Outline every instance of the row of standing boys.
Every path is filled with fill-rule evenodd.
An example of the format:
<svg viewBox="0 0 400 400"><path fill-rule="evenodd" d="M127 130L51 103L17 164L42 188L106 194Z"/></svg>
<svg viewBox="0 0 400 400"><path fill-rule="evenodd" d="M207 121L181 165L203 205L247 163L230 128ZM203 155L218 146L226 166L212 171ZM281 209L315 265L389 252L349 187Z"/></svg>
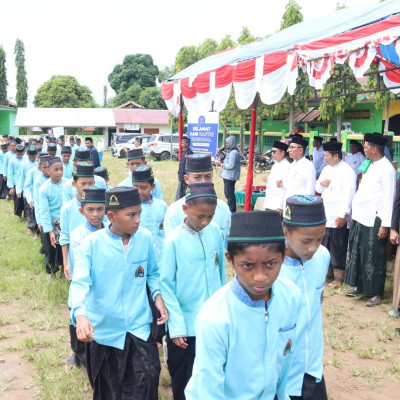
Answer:
<svg viewBox="0 0 400 400"><path fill-rule="evenodd" d="M73 156L73 173L70 179L63 177L65 167L62 158L42 153L38 162L34 147L28 147L34 160L28 175L34 173L31 196L26 199L36 218L34 231L40 231L46 270L52 278L60 268L71 283L68 302L71 312L71 352L66 361L68 367L85 365L94 393L94 399L157 399L160 365L156 342L162 340L165 324L167 364L170 373L174 399L307 399L327 399L322 367L323 345L321 308L325 278L330 258L328 251L320 245L325 233L326 218L323 203L320 197L297 195L289 197L283 218L275 211L231 213L226 203L217 198L213 184L213 170L210 156L194 154L186 157L184 178L187 188L184 196L168 207L162 199L161 185L146 162L141 149L129 150L127 160L129 175L116 189L107 185L108 173L104 166L95 172L89 151L77 149ZM237 275L228 283L225 260L229 262ZM20 193L29 192L24 184Z"/></svg>

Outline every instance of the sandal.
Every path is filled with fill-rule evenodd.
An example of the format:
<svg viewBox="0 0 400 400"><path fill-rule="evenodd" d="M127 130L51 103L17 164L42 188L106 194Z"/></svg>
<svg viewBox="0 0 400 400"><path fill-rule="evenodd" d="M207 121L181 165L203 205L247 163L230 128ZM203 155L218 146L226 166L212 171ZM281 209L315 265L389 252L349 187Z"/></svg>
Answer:
<svg viewBox="0 0 400 400"><path fill-rule="evenodd" d="M79 368L81 365L81 363L79 359L76 355L77 354L70 354L66 360L65 364L65 368L68 370L71 370L75 368Z"/></svg>
<svg viewBox="0 0 400 400"><path fill-rule="evenodd" d="M339 278L337 278L332 281L332 282L328 284L328 287L340 287L344 284L344 280Z"/></svg>

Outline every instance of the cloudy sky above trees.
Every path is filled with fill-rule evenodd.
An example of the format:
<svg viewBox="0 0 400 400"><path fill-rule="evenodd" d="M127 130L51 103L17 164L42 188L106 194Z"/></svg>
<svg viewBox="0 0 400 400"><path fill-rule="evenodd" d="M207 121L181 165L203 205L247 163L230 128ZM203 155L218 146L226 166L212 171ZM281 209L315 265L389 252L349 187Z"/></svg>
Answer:
<svg viewBox="0 0 400 400"><path fill-rule="evenodd" d="M74 75L79 83L89 87L98 103L102 103L104 85L108 83L107 78L115 64L121 63L126 54L145 53L152 55L155 64L161 69L165 66L174 64L176 54L181 47L189 45L197 45L207 38L213 38L219 42L227 33L236 41L243 26L247 26L253 35L263 37L278 30L287 0L251 0L247 2L227 0L172 0L168 2L159 0L150 0L141 2L134 0L71 0L67 1L53 0L21 0L3 3L0 15L0 44L4 46L7 58L8 98L15 98L15 85L14 46L17 38L21 38L25 45L26 67L28 78L28 102L31 104L38 88L53 75ZM315 0L298 0L305 20L331 12L336 9L337 0L324 0L317 4ZM376 4L379 0L340 0L349 7ZM109 88L108 97L114 96L113 90Z"/></svg>

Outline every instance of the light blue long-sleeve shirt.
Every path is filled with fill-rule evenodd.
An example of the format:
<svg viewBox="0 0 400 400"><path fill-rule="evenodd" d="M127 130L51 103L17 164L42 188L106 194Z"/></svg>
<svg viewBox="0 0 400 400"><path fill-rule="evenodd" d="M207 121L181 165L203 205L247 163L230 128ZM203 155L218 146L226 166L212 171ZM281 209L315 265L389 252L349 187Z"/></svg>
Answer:
<svg viewBox="0 0 400 400"><path fill-rule="evenodd" d="M40 167L36 166L29 170L26 176L25 183L23 191L23 194L28 203L33 202L33 187L34 181L38 176L42 174L42 171L38 168Z"/></svg>
<svg viewBox="0 0 400 400"><path fill-rule="evenodd" d="M40 221L43 228L43 232L46 233L53 231L53 224L56 220L60 218L60 215L62 203L62 199L63 187L66 181L64 177L58 182L54 182L50 179L43 183L39 189L40 218Z"/></svg>
<svg viewBox="0 0 400 400"><path fill-rule="evenodd" d="M27 175L30 170L31 169L38 166L38 162L36 160L32 162L28 158L23 160L20 164L17 175L16 186L16 193L19 194L23 192L25 188L25 183Z"/></svg>
<svg viewBox="0 0 400 400"><path fill-rule="evenodd" d="M165 215L164 223L164 227L165 235L168 236L173 229L178 226L183 222L186 217L182 207L185 202L185 198L183 197L170 205ZM229 230L231 218L231 212L227 204L218 198L217 205L214 216L212 221L218 225L221 231L225 245Z"/></svg>
<svg viewBox="0 0 400 400"><path fill-rule="evenodd" d="M63 162L63 177L67 179L71 179L72 177L74 166L72 161L69 161L68 164L64 164Z"/></svg>
<svg viewBox="0 0 400 400"><path fill-rule="evenodd" d="M152 197L160 199L163 199L163 194L161 185L159 181L155 178L154 179L154 183L155 187L151 192ZM129 175L129 176L123 180L123 181L118 184L118 187L124 186L127 187L131 187L132 185L132 176L130 172Z"/></svg>
<svg viewBox="0 0 400 400"><path fill-rule="evenodd" d="M8 164L7 177L7 185L10 189L17 185L17 179L18 171L20 166L23 161L23 158L13 157L9 160Z"/></svg>
<svg viewBox="0 0 400 400"><path fill-rule="evenodd" d="M150 336L150 324L153 319L146 292L146 285L148 285L153 299L159 294L159 274L150 232L146 229L140 228L130 239L126 252L123 245L122 237L111 232L108 227L91 234L83 241L76 256L72 282L70 287L71 319L75 325L77 316L86 316L92 324L94 329L96 343L123 349L127 332L145 341Z"/></svg>
<svg viewBox="0 0 400 400"><path fill-rule="evenodd" d="M68 180L64 186L63 193L63 204L64 204L73 199L76 198L77 194L77 190L72 184L73 179L72 178ZM105 181L102 177L95 175L94 176L94 181L95 183L93 187L96 188L101 188L107 190L107 186Z"/></svg>
<svg viewBox="0 0 400 400"><path fill-rule="evenodd" d="M47 181L49 178L42 173L37 177L34 180L32 191L33 197L34 206L35 214L36 221L38 225L41 224L40 210L39 191L39 190L43 183Z"/></svg>
<svg viewBox="0 0 400 400"><path fill-rule="evenodd" d="M312 152L313 158L313 164L315 168L317 177L319 176L322 170L326 165L324 158L324 154L322 146L317 150L315 147L313 150L313 154Z"/></svg>
<svg viewBox="0 0 400 400"><path fill-rule="evenodd" d="M5 155L4 157L3 166L3 176L7 177L8 171L8 164L11 158L15 157L15 152L8 151Z"/></svg>
<svg viewBox="0 0 400 400"><path fill-rule="evenodd" d="M4 171L4 161L5 155L8 153L2 153L4 152L0 151L0 175L3 175Z"/></svg>
<svg viewBox="0 0 400 400"><path fill-rule="evenodd" d="M293 283L283 278L278 278L272 286L271 298L265 306L265 301L253 301L244 290L236 278L216 292L201 308L196 321L196 355L192 377L185 390L186 400L201 400L205 399L222 400L274 400L276 395L278 400L289 399L286 389L286 384L293 356L297 352L296 327L299 314L300 291Z"/></svg>
<svg viewBox="0 0 400 400"><path fill-rule="evenodd" d="M171 338L191 336L195 336L195 319L200 308L211 295L227 282L225 267L225 251L221 233L217 225L212 222L199 232L190 229L184 222L176 228L166 238L163 251L160 272L160 286L164 302L169 312L168 329Z"/></svg>
<svg viewBox="0 0 400 400"><path fill-rule="evenodd" d="M59 242L61 246L66 245L70 243L70 233L78 226L84 223L86 220L85 216L81 214L79 210L81 206L81 202L76 198L62 205L61 209L60 218L60 228L61 230Z"/></svg>
<svg viewBox="0 0 400 400"><path fill-rule="evenodd" d="M142 202L141 205L140 226L144 227L150 231L152 235L156 256L157 264L160 265L165 236L164 233L164 217L167 209L167 205L163 200L156 198L152 198L150 202Z"/></svg>
<svg viewBox="0 0 400 400"><path fill-rule="evenodd" d="M322 311L323 295L326 276L330 262L330 256L329 252L325 247L321 245L313 256L311 260L301 262L286 256L279 275L290 280L300 289L302 295L300 309L300 314L297 329L296 353L294 354L292 367L289 376L287 387L288 394L291 396L301 396L304 374L306 373L315 377L318 381L321 380L323 373L323 356L324 348L322 318Z"/></svg>

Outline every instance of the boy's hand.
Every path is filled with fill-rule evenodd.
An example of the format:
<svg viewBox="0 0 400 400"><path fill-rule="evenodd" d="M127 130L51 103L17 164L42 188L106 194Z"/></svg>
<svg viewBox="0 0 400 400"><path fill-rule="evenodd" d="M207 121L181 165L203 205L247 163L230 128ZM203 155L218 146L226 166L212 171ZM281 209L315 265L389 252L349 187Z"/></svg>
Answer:
<svg viewBox="0 0 400 400"><path fill-rule="evenodd" d="M52 247L56 248L56 243L57 245L56 238L54 232L49 232L50 242L51 240L51 245Z"/></svg>
<svg viewBox="0 0 400 400"><path fill-rule="evenodd" d="M68 263L64 263L63 268L64 270L64 274L67 280L70 281L72 280L71 276L71 272L70 267Z"/></svg>
<svg viewBox="0 0 400 400"><path fill-rule="evenodd" d="M393 245L398 245L399 243L399 234L396 230L392 229L390 231L390 240Z"/></svg>
<svg viewBox="0 0 400 400"><path fill-rule="evenodd" d="M168 312L166 308L161 295L157 295L155 301L155 305L161 315L161 317L157 319L157 325L161 325L167 322L168 320Z"/></svg>
<svg viewBox="0 0 400 400"><path fill-rule="evenodd" d="M9 196L12 197L13 197L15 193L15 189L13 188L11 188L9 192Z"/></svg>
<svg viewBox="0 0 400 400"><path fill-rule="evenodd" d="M42 231L42 225L40 224L38 224L38 228L41 233Z"/></svg>
<svg viewBox="0 0 400 400"><path fill-rule="evenodd" d="M175 337L177 338L173 338L172 340L175 345L183 349L186 349L188 346L187 342L187 338L185 337Z"/></svg>
<svg viewBox="0 0 400 400"><path fill-rule="evenodd" d="M83 342L92 342L94 338L94 331L93 326L89 320L84 316L77 316L76 319L77 326L76 327L76 332L78 340L82 341Z"/></svg>

